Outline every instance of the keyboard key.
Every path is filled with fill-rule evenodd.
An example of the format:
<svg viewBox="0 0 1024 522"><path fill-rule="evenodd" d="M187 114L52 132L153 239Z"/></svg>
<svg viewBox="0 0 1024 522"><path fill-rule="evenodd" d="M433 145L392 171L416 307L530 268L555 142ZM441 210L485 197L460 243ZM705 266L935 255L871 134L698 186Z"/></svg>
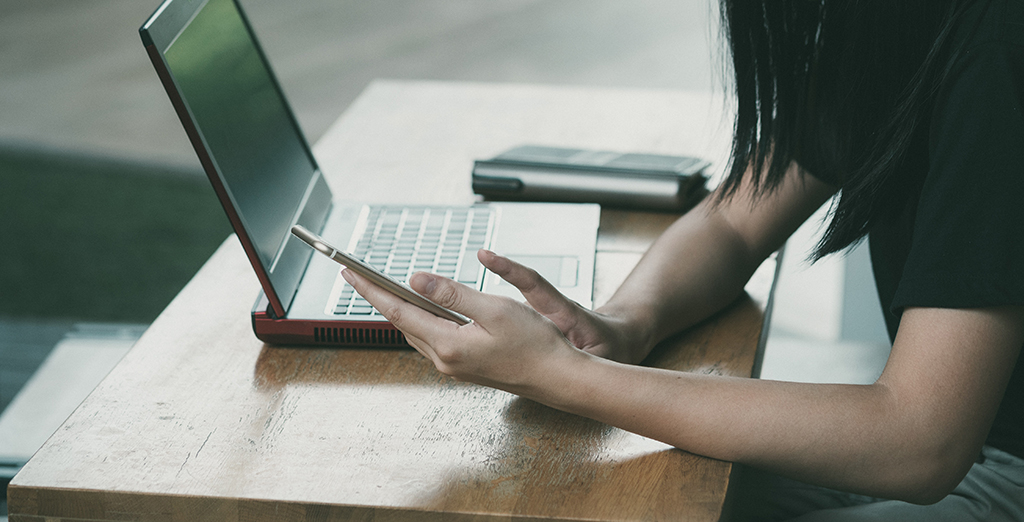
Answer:
<svg viewBox="0 0 1024 522"><path fill-rule="evenodd" d="M493 224L492 212L485 208L457 208L451 209L427 207L406 208L374 207L369 212L363 236L356 242L356 255L376 268L404 281L415 271L431 271L477 287L483 271L475 256L477 250L485 246ZM337 312L363 315L379 313L346 284L335 308Z"/></svg>
<svg viewBox="0 0 1024 522"><path fill-rule="evenodd" d="M482 266L474 259L466 258L459 270L458 276L456 280L462 283L470 284L478 282L478 275Z"/></svg>

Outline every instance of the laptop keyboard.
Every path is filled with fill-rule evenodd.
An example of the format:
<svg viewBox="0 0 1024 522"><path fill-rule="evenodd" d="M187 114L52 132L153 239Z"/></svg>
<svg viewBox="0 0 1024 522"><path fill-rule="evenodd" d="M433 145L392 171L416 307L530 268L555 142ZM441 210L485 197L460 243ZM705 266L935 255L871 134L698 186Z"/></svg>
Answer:
<svg viewBox="0 0 1024 522"><path fill-rule="evenodd" d="M381 271L400 281L407 283L410 276L417 271L431 272L450 278L479 290L483 279L483 267L476 258L476 252L490 243L495 221L494 210L487 207L458 207L454 208L432 207L371 207L363 234L353 249L354 255ZM335 314L355 316L379 314L367 301L357 294L351 286L345 283L334 310Z"/></svg>

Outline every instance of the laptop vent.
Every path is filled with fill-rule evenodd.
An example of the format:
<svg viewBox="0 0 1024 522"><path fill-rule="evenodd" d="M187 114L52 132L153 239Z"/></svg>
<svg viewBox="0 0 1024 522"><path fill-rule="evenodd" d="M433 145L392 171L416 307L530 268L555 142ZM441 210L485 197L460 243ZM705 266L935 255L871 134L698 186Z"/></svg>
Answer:
<svg viewBox="0 0 1024 522"><path fill-rule="evenodd" d="M330 344L361 345L396 346L408 346L403 334L399 331L392 329L346 328L314 327L314 339L315 343Z"/></svg>

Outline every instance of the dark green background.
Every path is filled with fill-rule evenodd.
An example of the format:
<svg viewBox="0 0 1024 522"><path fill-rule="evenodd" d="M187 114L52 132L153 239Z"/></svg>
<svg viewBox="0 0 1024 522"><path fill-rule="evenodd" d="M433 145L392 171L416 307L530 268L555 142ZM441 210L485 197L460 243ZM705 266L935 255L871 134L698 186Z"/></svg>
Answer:
<svg viewBox="0 0 1024 522"><path fill-rule="evenodd" d="M193 171L107 160L78 155L35 151L0 149L0 315L7 316L138 323L151 322L229 234L230 226L205 176L198 169Z"/></svg>

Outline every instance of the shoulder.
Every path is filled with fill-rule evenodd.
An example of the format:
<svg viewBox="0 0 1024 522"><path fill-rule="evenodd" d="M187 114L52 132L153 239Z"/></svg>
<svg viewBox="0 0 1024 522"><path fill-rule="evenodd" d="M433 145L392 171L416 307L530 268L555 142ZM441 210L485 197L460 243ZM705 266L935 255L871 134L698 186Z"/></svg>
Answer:
<svg viewBox="0 0 1024 522"><path fill-rule="evenodd" d="M959 15L949 37L947 52L951 54L940 92L947 94L959 82L987 75L1016 77L1018 88L1024 73L1024 2L1017 0L974 0L965 5Z"/></svg>
<svg viewBox="0 0 1024 522"><path fill-rule="evenodd" d="M939 92L939 104L954 91L958 83L971 82L985 82L991 77L1001 77L1014 81L1019 90L1024 76L1024 2L1017 0L975 0L965 5L960 13L952 30L946 49L950 56Z"/></svg>
<svg viewBox="0 0 1024 522"><path fill-rule="evenodd" d="M1024 228L1024 166L1020 154L1024 131L1024 30L1011 28L1024 23L1024 1L990 0L974 2L964 14L956 37L963 46L935 100L929 127L927 169L916 202L911 245L894 306L985 306L1003 304L1024 304L1024 273L1018 268L1024 265L1024 238L1019 231Z"/></svg>
<svg viewBox="0 0 1024 522"><path fill-rule="evenodd" d="M979 0L969 4L959 20L951 42L952 61L947 64L947 73L937 93L932 110L929 141L930 171L934 174L941 174L950 168L961 170L970 165L983 166L986 157L1000 157L1004 169L1016 172L1021 168L1015 151L1024 140L1024 2L1017 0Z"/></svg>
<svg viewBox="0 0 1024 522"><path fill-rule="evenodd" d="M994 45L1010 45L1019 47L1024 45L1024 2L1017 0L974 0L966 4L952 35L953 41L964 43L968 51L979 46Z"/></svg>

